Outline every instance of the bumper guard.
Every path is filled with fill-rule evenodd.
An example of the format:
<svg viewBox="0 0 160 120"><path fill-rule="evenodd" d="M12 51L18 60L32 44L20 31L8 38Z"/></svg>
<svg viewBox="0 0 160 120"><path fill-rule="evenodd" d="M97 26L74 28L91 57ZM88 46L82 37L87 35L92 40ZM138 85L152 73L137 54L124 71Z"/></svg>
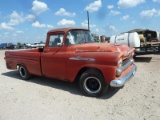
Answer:
<svg viewBox="0 0 160 120"><path fill-rule="evenodd" d="M130 72L126 74L126 75L121 78L113 80L111 80L110 85L112 87L120 87L124 86L127 81L129 81L129 79L133 76L134 76L135 73L137 68L136 65L134 65Z"/></svg>

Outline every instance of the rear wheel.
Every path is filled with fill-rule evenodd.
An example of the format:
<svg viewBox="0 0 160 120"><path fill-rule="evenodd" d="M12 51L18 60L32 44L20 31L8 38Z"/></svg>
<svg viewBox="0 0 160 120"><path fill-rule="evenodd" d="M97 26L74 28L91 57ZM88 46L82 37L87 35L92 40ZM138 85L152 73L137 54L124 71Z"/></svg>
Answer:
<svg viewBox="0 0 160 120"><path fill-rule="evenodd" d="M31 75L28 71L24 66L19 66L19 73L22 79L27 80L31 77Z"/></svg>
<svg viewBox="0 0 160 120"><path fill-rule="evenodd" d="M101 95L105 92L107 91L108 85L105 83L103 75L98 71L96 70L88 70L84 72L81 76L79 82L80 88L83 93L88 96L95 97L97 97Z"/></svg>

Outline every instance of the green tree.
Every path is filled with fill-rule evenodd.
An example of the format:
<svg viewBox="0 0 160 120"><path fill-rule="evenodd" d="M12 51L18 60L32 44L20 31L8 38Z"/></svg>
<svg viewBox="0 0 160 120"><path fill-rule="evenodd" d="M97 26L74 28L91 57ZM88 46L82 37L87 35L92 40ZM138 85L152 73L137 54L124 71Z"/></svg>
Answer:
<svg viewBox="0 0 160 120"><path fill-rule="evenodd" d="M19 42L18 41L17 46L21 46L21 43Z"/></svg>
<svg viewBox="0 0 160 120"><path fill-rule="evenodd" d="M40 44L43 44L45 42L41 41L40 40Z"/></svg>

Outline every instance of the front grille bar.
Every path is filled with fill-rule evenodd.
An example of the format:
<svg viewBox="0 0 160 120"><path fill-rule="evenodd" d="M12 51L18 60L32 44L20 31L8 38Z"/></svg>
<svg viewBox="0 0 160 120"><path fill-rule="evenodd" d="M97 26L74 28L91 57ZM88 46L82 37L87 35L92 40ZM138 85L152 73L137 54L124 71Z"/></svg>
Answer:
<svg viewBox="0 0 160 120"><path fill-rule="evenodd" d="M122 66L119 67L119 69L121 69L123 71L128 68L132 63L133 65L134 60L132 59L127 59L122 62Z"/></svg>

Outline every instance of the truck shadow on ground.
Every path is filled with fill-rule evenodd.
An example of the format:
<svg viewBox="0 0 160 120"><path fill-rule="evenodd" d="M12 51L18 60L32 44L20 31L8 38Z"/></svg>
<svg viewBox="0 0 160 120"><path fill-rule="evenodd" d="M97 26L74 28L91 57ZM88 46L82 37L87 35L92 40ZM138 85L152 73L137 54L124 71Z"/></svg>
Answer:
<svg viewBox="0 0 160 120"><path fill-rule="evenodd" d="M54 79L47 78L45 77L34 76L29 80L25 82L30 82L41 85L54 88L70 92L72 94L83 96L85 96L81 93L78 82L73 82L73 83L62 81L61 81ZM109 87L107 93L101 97L98 97L98 99L109 99L113 97L119 90L121 88L116 88L114 89ZM18 80L22 80L18 72L19 71L12 71L4 73L0 74L8 77L16 78L14 79ZM23 81L25 81L24 79Z"/></svg>
<svg viewBox="0 0 160 120"><path fill-rule="evenodd" d="M153 57L149 57L139 56L134 58L135 62L147 62L147 63L151 62L152 58Z"/></svg>

